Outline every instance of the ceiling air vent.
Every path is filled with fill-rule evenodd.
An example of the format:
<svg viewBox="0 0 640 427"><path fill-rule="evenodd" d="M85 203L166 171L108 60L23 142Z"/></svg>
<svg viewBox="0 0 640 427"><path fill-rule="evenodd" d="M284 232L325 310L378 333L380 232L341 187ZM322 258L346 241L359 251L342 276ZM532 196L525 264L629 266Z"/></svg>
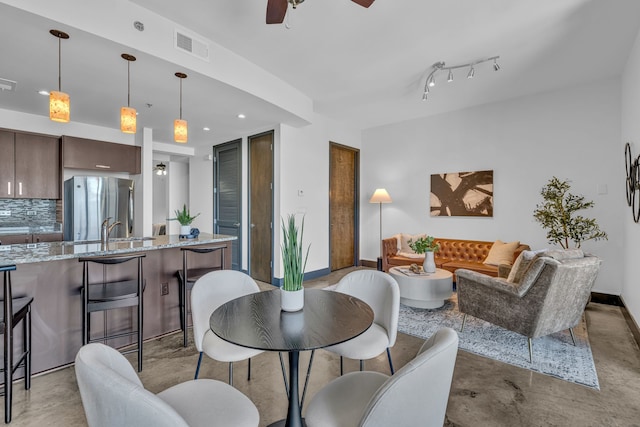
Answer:
<svg viewBox="0 0 640 427"><path fill-rule="evenodd" d="M3 90L14 91L17 83L15 81L7 80L9 79L0 78L0 90L5 91Z"/></svg>
<svg viewBox="0 0 640 427"><path fill-rule="evenodd" d="M187 34L182 30L175 29L174 44L175 48L209 62L209 47L207 43L202 40Z"/></svg>

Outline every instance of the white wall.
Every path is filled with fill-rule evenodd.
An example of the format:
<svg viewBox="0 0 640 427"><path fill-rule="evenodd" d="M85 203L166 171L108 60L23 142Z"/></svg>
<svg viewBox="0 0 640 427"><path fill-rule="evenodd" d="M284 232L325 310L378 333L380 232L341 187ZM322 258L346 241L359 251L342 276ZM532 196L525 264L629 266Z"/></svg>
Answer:
<svg viewBox="0 0 640 427"><path fill-rule="evenodd" d="M588 212L609 235L609 241L585 242L582 249L595 253L604 261L594 290L619 295L622 281L624 237L623 217L627 217L621 162L620 135L620 80L608 80L554 92L536 95L367 130L363 132L361 187L361 254L364 259L375 259L379 251L379 206L367 203L376 187L386 187L393 200L392 204L383 205L383 235L387 237L397 233L426 233L440 237L486 240L521 241L535 248L548 247L545 231L533 219L533 211L541 199L539 192L552 176L572 180L572 192L595 201L595 207ZM430 174L493 169L494 173L494 218L446 217L429 217ZM597 187L607 185L608 194L598 194Z"/></svg>
<svg viewBox="0 0 640 427"><path fill-rule="evenodd" d="M630 141L634 158L640 154L640 111L640 84L637 79L640 74L640 32L632 49L622 77L621 91L622 95L622 107L621 120L622 134L615 151L620 157L617 167L623 170L624 164L622 157L625 143ZM623 211L624 236L623 249L621 253L624 269L622 284L622 298L637 325L640 320L640 265L637 261L640 257L640 248L637 244L640 240L640 224L636 224L632 219L631 208L625 205L617 205L615 208Z"/></svg>
<svg viewBox="0 0 640 427"><path fill-rule="evenodd" d="M175 210L183 210L183 205L186 205L191 215L195 215L199 212L191 207L189 197L189 163L171 161L167 166L167 172L170 177L168 184L169 188L168 197L168 206L171 218L175 217ZM180 224L176 221L169 221L169 228L166 234L180 234ZM192 223L192 227L198 228L198 218Z"/></svg>

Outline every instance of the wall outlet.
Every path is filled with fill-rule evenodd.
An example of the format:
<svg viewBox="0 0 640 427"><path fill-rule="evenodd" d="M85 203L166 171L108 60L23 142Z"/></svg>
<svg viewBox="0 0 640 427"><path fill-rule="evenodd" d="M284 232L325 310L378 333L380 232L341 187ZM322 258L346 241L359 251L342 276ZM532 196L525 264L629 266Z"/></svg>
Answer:
<svg viewBox="0 0 640 427"><path fill-rule="evenodd" d="M168 283L162 283L161 286L161 295L164 296L169 294L169 287Z"/></svg>
<svg viewBox="0 0 640 427"><path fill-rule="evenodd" d="M11 216L11 211L7 210L1 210L0 212L0 216Z"/></svg>
<svg viewBox="0 0 640 427"><path fill-rule="evenodd" d="M27 211L26 214L28 216L33 216L37 215L37 212L35 211Z"/></svg>

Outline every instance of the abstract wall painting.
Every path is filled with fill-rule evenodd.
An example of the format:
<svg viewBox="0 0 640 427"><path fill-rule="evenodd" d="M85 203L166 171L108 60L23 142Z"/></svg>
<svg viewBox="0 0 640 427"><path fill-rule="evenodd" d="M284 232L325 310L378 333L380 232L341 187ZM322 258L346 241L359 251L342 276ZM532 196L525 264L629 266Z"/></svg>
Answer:
<svg viewBox="0 0 640 427"><path fill-rule="evenodd" d="M431 175L430 212L432 216L468 216L493 217L493 170L465 172L438 174Z"/></svg>

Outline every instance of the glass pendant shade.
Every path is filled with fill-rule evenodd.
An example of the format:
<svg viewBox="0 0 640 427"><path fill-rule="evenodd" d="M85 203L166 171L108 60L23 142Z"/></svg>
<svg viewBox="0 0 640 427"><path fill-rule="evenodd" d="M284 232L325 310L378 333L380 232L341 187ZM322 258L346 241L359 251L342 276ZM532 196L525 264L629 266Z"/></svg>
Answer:
<svg viewBox="0 0 640 427"><path fill-rule="evenodd" d="M174 138L175 142L182 143L187 143L188 135L188 129L186 120L176 119L174 122Z"/></svg>
<svg viewBox="0 0 640 427"><path fill-rule="evenodd" d="M65 123L70 122L70 99L68 94L63 92L55 91L50 91L50 120Z"/></svg>
<svg viewBox="0 0 640 427"><path fill-rule="evenodd" d="M137 118L135 109L130 107L121 107L121 131L124 133L135 134L136 132Z"/></svg>

